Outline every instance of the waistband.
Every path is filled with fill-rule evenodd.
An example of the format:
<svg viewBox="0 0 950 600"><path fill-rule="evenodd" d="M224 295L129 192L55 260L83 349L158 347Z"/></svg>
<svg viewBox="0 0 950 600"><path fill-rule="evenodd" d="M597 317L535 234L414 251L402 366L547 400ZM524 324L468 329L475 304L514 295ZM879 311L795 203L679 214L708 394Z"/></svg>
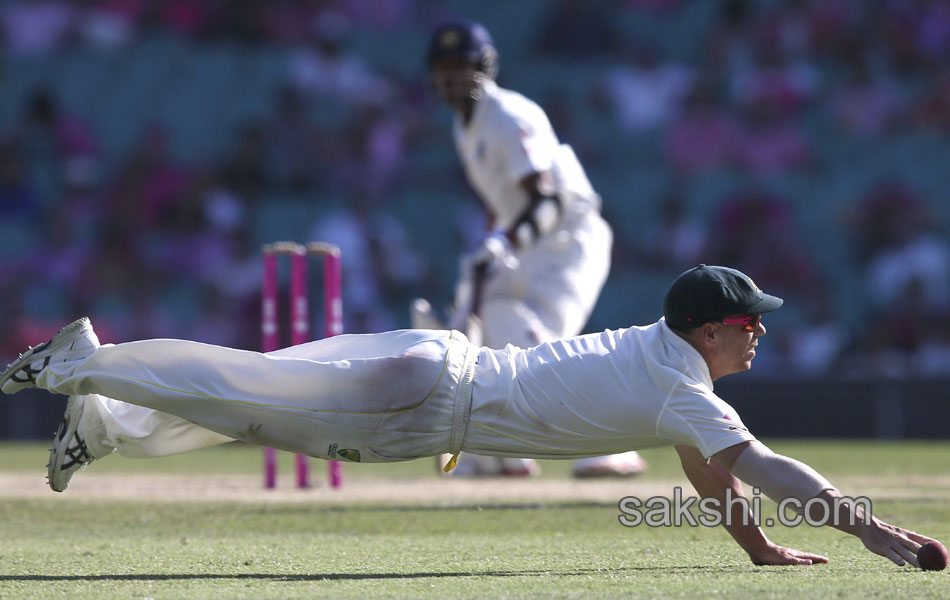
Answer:
<svg viewBox="0 0 950 600"><path fill-rule="evenodd" d="M449 353L458 350L464 351L461 371L456 390L449 451L452 457L443 468L444 472L449 472L455 467L462 447L463 440L469 424L472 409L473 391L473 382L475 367L480 351L479 347L471 343L463 336L456 336L454 331L450 343Z"/></svg>

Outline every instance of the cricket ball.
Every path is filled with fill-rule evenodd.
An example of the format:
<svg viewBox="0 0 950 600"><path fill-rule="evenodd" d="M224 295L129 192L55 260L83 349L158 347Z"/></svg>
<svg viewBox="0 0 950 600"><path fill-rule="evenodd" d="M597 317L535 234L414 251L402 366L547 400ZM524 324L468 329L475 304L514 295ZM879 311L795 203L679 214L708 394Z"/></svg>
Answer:
<svg viewBox="0 0 950 600"><path fill-rule="evenodd" d="M948 564L948 553L947 548L937 541L932 541L926 543L920 547L917 553L917 558L921 569L939 571L945 569Z"/></svg>

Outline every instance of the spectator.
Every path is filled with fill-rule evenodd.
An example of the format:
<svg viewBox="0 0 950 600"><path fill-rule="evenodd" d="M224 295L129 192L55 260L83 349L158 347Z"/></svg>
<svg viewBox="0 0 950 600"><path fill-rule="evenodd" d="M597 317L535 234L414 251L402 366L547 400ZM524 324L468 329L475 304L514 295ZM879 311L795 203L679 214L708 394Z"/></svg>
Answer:
<svg viewBox="0 0 950 600"><path fill-rule="evenodd" d="M735 142L736 162L742 168L756 174L777 174L808 166L814 157L811 146L793 121L784 113L780 104L766 99L761 99L746 105L742 112L743 121Z"/></svg>
<svg viewBox="0 0 950 600"><path fill-rule="evenodd" d="M308 43L296 49L290 57L290 83L304 94L322 94L348 104L358 105L375 103L384 104L392 93L392 86L386 79L371 72L357 55L346 51L346 44L350 31L349 21L342 13L324 12L314 19Z"/></svg>
<svg viewBox="0 0 950 600"><path fill-rule="evenodd" d="M622 129L629 133L637 133L663 126L678 113L681 103L689 92L693 82L693 76L689 68L682 64L661 61L657 47L641 44L629 50L631 57L627 63L618 65L608 70L601 83L602 92L608 99Z"/></svg>
<svg viewBox="0 0 950 600"><path fill-rule="evenodd" d="M30 223L36 223L42 218L42 212L36 194L27 176L21 148L13 142L0 143L0 222L7 224L16 223L16 227L28 227Z"/></svg>
<svg viewBox="0 0 950 600"><path fill-rule="evenodd" d="M257 5L257 0L247 0L243 2L227 2L224 6L218 7L219 13L215 11L214 3L191 0L164 0L160 2L149 3L149 7L153 12L153 17L163 28L188 38L198 38L206 36L217 26L226 29L230 28L222 22L227 20L232 12L241 13L247 10L246 6Z"/></svg>
<svg viewBox="0 0 950 600"><path fill-rule="evenodd" d="M52 212L43 222L42 242L25 257L26 272L32 274L23 293L31 298L32 311L53 318L61 319L72 313L74 291L82 287L83 281L93 266L89 262L95 248L91 242L78 239L75 224L70 213L64 210Z"/></svg>
<svg viewBox="0 0 950 600"><path fill-rule="evenodd" d="M910 372L910 358L907 353L892 343L889 333L887 324L871 320L866 326L859 338L855 340L854 346L845 353L839 372L845 378L863 379L872 378L876 380L887 379L896 379L906 377Z"/></svg>
<svg viewBox="0 0 950 600"><path fill-rule="evenodd" d="M781 31L766 29L759 30L753 48L752 63L738 68L731 73L731 92L738 106L764 103L774 106L780 113L790 115L798 112L818 95L820 82L818 72L810 62L800 57L792 59L783 54Z"/></svg>
<svg viewBox="0 0 950 600"><path fill-rule="evenodd" d="M937 311L950 306L950 248L944 238L933 235L924 224L902 219L895 227L896 231L891 243L871 257L865 272L868 297L872 304L888 309L900 304L900 298L906 294L910 288L917 288L915 297L926 311Z"/></svg>
<svg viewBox="0 0 950 600"><path fill-rule="evenodd" d="M99 149L95 134L80 118L61 107L52 90L46 87L39 87L28 96L24 113L12 134L25 154L27 162L26 167L39 192L38 199L48 206L56 203L65 178L82 170L88 175L94 176L98 168Z"/></svg>
<svg viewBox="0 0 950 600"><path fill-rule="evenodd" d="M0 143L0 292L0 296L16 293L18 289L16 285L18 281L27 279L28 266L27 258L32 250L41 245L42 231L39 224L43 222L44 213L37 198L37 194L27 175L21 151L17 145L11 142Z"/></svg>
<svg viewBox="0 0 950 600"><path fill-rule="evenodd" d="M706 232L703 225L687 207L686 199L680 189L674 187L667 190L660 200L657 217L646 230L642 237L643 245L642 252L649 265L672 272L682 272L702 262L707 248Z"/></svg>
<svg viewBox="0 0 950 600"><path fill-rule="evenodd" d="M170 157L167 148L167 133L162 125L152 125L143 131L138 143L121 166L106 193L106 217L112 223L135 234L144 233L155 228L166 213L174 209L189 184L190 173L187 166L178 164Z"/></svg>
<svg viewBox="0 0 950 600"><path fill-rule="evenodd" d="M879 307L871 313L871 318L884 324L884 334L889 345L898 349L908 356L916 352L924 338L926 330L930 328L930 315L939 314L939 312L925 296L924 283L920 278L913 278L900 288L900 292L889 305Z"/></svg>
<svg viewBox="0 0 950 600"><path fill-rule="evenodd" d="M331 178L347 193L367 194L374 197L385 197L390 195L394 184L401 174L405 156L405 132L401 121L392 109L388 111L378 106L368 105L351 109L351 115L339 136L341 142L336 145Z"/></svg>
<svg viewBox="0 0 950 600"><path fill-rule="evenodd" d="M729 112L721 106L718 91L711 81L703 81L693 89L687 98L684 111L679 117L673 120L665 135L664 153L674 168L687 173L707 172L727 167L733 163L740 130L738 124Z"/></svg>
<svg viewBox="0 0 950 600"><path fill-rule="evenodd" d="M806 242L798 237L791 208L786 200L761 185L750 184L725 198L712 218L712 231L716 234L711 236L710 263L734 265L758 282L760 286L780 289L792 299L813 283L814 271L811 262L805 253Z"/></svg>
<svg viewBox="0 0 950 600"><path fill-rule="evenodd" d="M714 5L719 9L715 22L708 30L708 37L703 40L703 47L697 60L701 63L703 69L718 72L732 73L744 71L748 66L750 58L753 54L752 47L752 35L755 25L755 3L751 3L747 0L724 0Z"/></svg>
<svg viewBox="0 0 950 600"><path fill-rule="evenodd" d="M863 46L862 36L866 34L859 25L860 9L846 0L823 0L819 2L810 2L804 9L807 19L807 32L808 42L811 52L820 59L831 60L854 53L854 49ZM865 9L872 13L875 9L866 4ZM869 21L873 22L873 16Z"/></svg>
<svg viewBox="0 0 950 600"><path fill-rule="evenodd" d="M950 52L950 4L943 1L932 1L921 3L915 38L917 51L923 59L935 65L944 64Z"/></svg>
<svg viewBox="0 0 950 600"><path fill-rule="evenodd" d="M868 64L869 59L862 54L849 56L848 72L843 82L833 87L829 95L829 104L835 120L846 131L859 138L871 138L890 133L903 119L905 112L905 103L899 87L896 82L883 76L874 77Z"/></svg>
<svg viewBox="0 0 950 600"><path fill-rule="evenodd" d="M133 42L146 15L147 7L147 0L90 0L78 18L77 29L82 40L90 46L103 49L115 49L127 46Z"/></svg>
<svg viewBox="0 0 950 600"><path fill-rule="evenodd" d="M539 26L539 36L535 51L541 58L556 57L572 60L582 60L607 56L616 52L619 47L618 40L619 36L610 17L610 3L602 0L557 0L549 10Z"/></svg>
<svg viewBox="0 0 950 600"><path fill-rule="evenodd" d="M73 32L78 13L72 3L55 0L15 0L4 5L0 19L6 48L12 55L36 55L45 54L58 50L66 44Z"/></svg>
<svg viewBox="0 0 950 600"><path fill-rule="evenodd" d="M925 222L926 207L918 193L898 177L881 178L872 185L864 195L853 203L853 207L843 215L846 223L854 232L856 237L856 258L862 268L880 251L896 243L903 235L900 230Z"/></svg>
<svg viewBox="0 0 950 600"><path fill-rule="evenodd" d="M321 149L319 145L321 133L309 113L306 99L299 90L286 85L278 91L278 103L274 117L264 124L264 133L266 148L266 168L265 179L280 187L287 187L297 190L309 189L325 176L320 167ZM249 132L250 137L243 140L251 147L247 150L254 151L254 132ZM255 176L251 173L246 173L242 176ZM231 175L242 175L237 173Z"/></svg>
<svg viewBox="0 0 950 600"><path fill-rule="evenodd" d="M918 43L922 13L921 8L930 2L897 2L880 3L880 12L876 14L869 11L878 30L874 32L876 39L882 41L886 49L885 54L896 70L906 76L920 75L927 67L926 62L921 59Z"/></svg>
<svg viewBox="0 0 950 600"><path fill-rule="evenodd" d="M237 129L233 151L219 170L222 187L237 195L244 202L254 205L270 183L267 170L267 152L266 133L263 125L254 122L245 124Z"/></svg>
<svg viewBox="0 0 950 600"><path fill-rule="evenodd" d="M346 8L346 14L358 24L372 27L376 29L389 30L399 26L405 26L412 16L413 0L350 0L343 3Z"/></svg>
<svg viewBox="0 0 950 600"><path fill-rule="evenodd" d="M394 316L393 308L402 313L418 286L425 277L428 267L427 261L414 249L410 236L400 223L377 205L376 200L364 191L355 190L346 204L323 217L311 228L309 239L326 241L337 245L346 258L343 264L343 290L346 322L344 330L353 333L375 332L409 325L403 318ZM403 298L399 301L386 302L394 298Z"/></svg>
<svg viewBox="0 0 950 600"><path fill-rule="evenodd" d="M940 312L950 307L950 247L943 236L933 233L935 222L930 208L914 190L899 180L881 180L857 203L850 223L857 233L859 263L869 304L877 312L890 312L909 299L921 305L921 309L930 312Z"/></svg>
<svg viewBox="0 0 950 600"><path fill-rule="evenodd" d="M801 319L796 322L796 326L789 331L786 358L789 366L795 373L810 376L816 376L834 372L839 365L842 354L851 342L848 332L834 305L834 297L824 284L818 284L801 291L799 304L804 308Z"/></svg>
<svg viewBox="0 0 950 600"><path fill-rule="evenodd" d="M944 136L950 135L950 68L944 68L934 73L925 86L920 98L912 110L912 117L915 124L924 131L931 131Z"/></svg>

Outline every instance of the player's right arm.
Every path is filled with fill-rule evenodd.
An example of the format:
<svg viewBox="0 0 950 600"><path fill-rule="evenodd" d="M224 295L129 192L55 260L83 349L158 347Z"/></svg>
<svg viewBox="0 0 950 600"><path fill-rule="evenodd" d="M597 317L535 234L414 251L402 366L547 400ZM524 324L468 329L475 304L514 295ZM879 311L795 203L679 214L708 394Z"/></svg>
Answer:
<svg viewBox="0 0 950 600"><path fill-rule="evenodd" d="M788 457L772 452L769 448L757 441L738 444L720 451L711 457L715 462L746 483L760 488L765 495L779 503L790 498L797 500L799 506L807 506L807 501L816 497L824 502L811 505L812 511L808 516L815 522L828 518L825 509L838 513L826 520L828 525L859 538L868 550L885 557L902 567L906 562L918 567L916 552L922 544L933 540L918 533L885 523L872 515L865 515L862 505L839 501L844 495L811 467Z"/></svg>
<svg viewBox="0 0 950 600"><path fill-rule="evenodd" d="M731 508L731 515L722 514L724 527L749 556L751 561L757 565L806 565L829 562L827 558L823 556L777 545L770 541L760 527L753 522L742 505L735 503ZM727 507L726 490L731 490L731 498L744 497L742 483L726 469L715 461L707 460L696 447L684 445L675 446L685 473L698 494L703 498L714 498L718 501L716 505L722 511Z"/></svg>

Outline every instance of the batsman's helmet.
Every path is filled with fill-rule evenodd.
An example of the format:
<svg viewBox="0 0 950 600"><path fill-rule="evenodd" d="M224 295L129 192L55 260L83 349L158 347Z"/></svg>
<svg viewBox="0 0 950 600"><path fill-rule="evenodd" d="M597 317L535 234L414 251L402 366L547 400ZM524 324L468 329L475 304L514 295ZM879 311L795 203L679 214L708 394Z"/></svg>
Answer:
<svg viewBox="0 0 950 600"><path fill-rule="evenodd" d="M443 58L460 58L475 66L478 70L493 79L497 73L497 52L490 34L484 26L476 22L461 20L454 20L446 23L438 27L433 33L427 50L426 61L427 66L431 67L432 63Z"/></svg>

